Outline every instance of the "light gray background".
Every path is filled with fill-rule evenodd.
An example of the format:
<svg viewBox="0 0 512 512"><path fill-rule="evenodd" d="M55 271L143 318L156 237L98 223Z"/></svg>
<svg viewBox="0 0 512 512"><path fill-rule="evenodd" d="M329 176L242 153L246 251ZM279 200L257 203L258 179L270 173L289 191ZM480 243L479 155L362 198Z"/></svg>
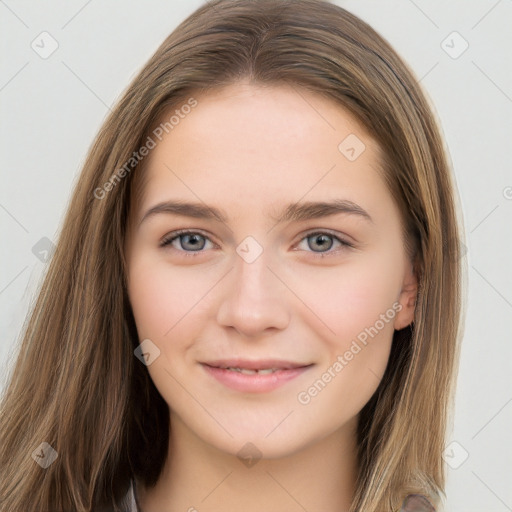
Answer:
<svg viewBox="0 0 512 512"><path fill-rule="evenodd" d="M512 438L511 325L512 311L511 239L512 179L510 148L512 128L512 81L510 60L512 16L512 0L440 1L414 0L338 0L338 4L363 18L386 37L411 66L435 105L452 159L465 222L467 254L464 258L468 271L468 302L453 429L446 452L449 469L447 512L512 511ZM0 88L2 177L0 195L0 216L2 231L0 289L0 323L2 338L0 345L0 387L5 385L5 372L14 355L18 335L45 268L45 251L56 238L72 188L92 140L108 111L128 83L174 27L201 4L201 0L110 1L29 2L0 0L0 31L2 35ZM56 51L45 60L31 48L32 42L41 52L50 49L50 40L40 41L45 30L59 43Z"/></svg>

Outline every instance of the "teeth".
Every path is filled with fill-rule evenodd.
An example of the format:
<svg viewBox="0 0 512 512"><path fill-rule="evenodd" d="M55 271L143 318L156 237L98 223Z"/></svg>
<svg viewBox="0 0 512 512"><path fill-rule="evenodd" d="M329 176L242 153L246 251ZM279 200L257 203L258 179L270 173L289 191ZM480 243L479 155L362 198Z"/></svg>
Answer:
<svg viewBox="0 0 512 512"><path fill-rule="evenodd" d="M269 374L279 370L277 368L273 368L257 370L254 370L242 368L233 367L229 367L225 369L227 369L233 371L237 371L243 374L250 375L260 374L264 375Z"/></svg>
<svg viewBox="0 0 512 512"><path fill-rule="evenodd" d="M260 372L257 370L243 369L239 369L240 373L248 375L254 375Z"/></svg>
<svg viewBox="0 0 512 512"><path fill-rule="evenodd" d="M262 369L264 370L259 370L258 373L261 374L269 374L274 372L275 371L277 370L273 369Z"/></svg>

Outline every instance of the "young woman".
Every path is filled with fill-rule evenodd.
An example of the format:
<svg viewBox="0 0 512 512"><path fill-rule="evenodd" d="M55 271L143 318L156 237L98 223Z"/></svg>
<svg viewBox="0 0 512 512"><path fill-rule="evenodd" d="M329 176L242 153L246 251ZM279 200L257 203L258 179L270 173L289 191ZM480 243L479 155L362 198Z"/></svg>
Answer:
<svg viewBox="0 0 512 512"><path fill-rule="evenodd" d="M451 175L440 135L430 108L416 80L388 43L366 24L342 8L323 1L214 0L199 8L166 39L119 101L97 136L76 186L56 250L26 328L19 356L2 400L0 425L0 501L3 511L206 511L257 510L382 512L439 510L446 486L442 455L456 371L461 307L460 230Z"/></svg>

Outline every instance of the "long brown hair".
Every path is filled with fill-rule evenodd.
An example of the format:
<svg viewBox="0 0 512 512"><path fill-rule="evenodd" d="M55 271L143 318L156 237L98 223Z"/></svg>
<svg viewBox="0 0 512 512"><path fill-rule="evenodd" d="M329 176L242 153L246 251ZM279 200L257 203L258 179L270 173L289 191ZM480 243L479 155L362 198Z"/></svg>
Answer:
<svg viewBox="0 0 512 512"><path fill-rule="evenodd" d="M445 479L442 455L456 375L461 309L461 281L460 226L455 205L454 187L443 143L433 113L415 77L389 44L368 25L339 6L320 0L211 0L188 17L162 44L126 90L100 130L88 154L63 223L56 249L23 332L19 355L2 398L0 424L0 504L3 512L117 510L133 476L149 486L156 483L166 458L170 426L168 406L157 391L146 368L133 354L139 342L126 289L126 265L123 248L135 173L142 173L144 161L135 157L164 111L206 91L247 78L256 84L288 84L324 95L349 109L379 143L383 151L383 168L389 189L401 211L407 250L414 261L419 283L414 323L395 333L388 365L377 391L359 414L359 473L352 511L379 512L398 509L406 493L421 493L437 504L444 493ZM30 455L45 442L58 454L54 462L43 470Z"/></svg>

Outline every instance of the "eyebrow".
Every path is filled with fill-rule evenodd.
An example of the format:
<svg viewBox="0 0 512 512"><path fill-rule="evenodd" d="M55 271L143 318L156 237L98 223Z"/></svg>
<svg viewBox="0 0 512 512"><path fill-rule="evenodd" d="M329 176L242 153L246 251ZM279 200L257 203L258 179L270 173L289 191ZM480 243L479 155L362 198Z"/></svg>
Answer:
<svg viewBox="0 0 512 512"><path fill-rule="evenodd" d="M291 222L297 222L321 218L337 214L356 215L373 224L373 220L366 210L357 204L351 201L343 199L337 199L326 202L309 202L288 204L280 216L270 216L276 223ZM166 201L157 204L147 210L140 221L139 226L148 218L158 214L171 214L206 220L216 220L226 224L228 221L228 216L223 210L201 203L177 201Z"/></svg>

